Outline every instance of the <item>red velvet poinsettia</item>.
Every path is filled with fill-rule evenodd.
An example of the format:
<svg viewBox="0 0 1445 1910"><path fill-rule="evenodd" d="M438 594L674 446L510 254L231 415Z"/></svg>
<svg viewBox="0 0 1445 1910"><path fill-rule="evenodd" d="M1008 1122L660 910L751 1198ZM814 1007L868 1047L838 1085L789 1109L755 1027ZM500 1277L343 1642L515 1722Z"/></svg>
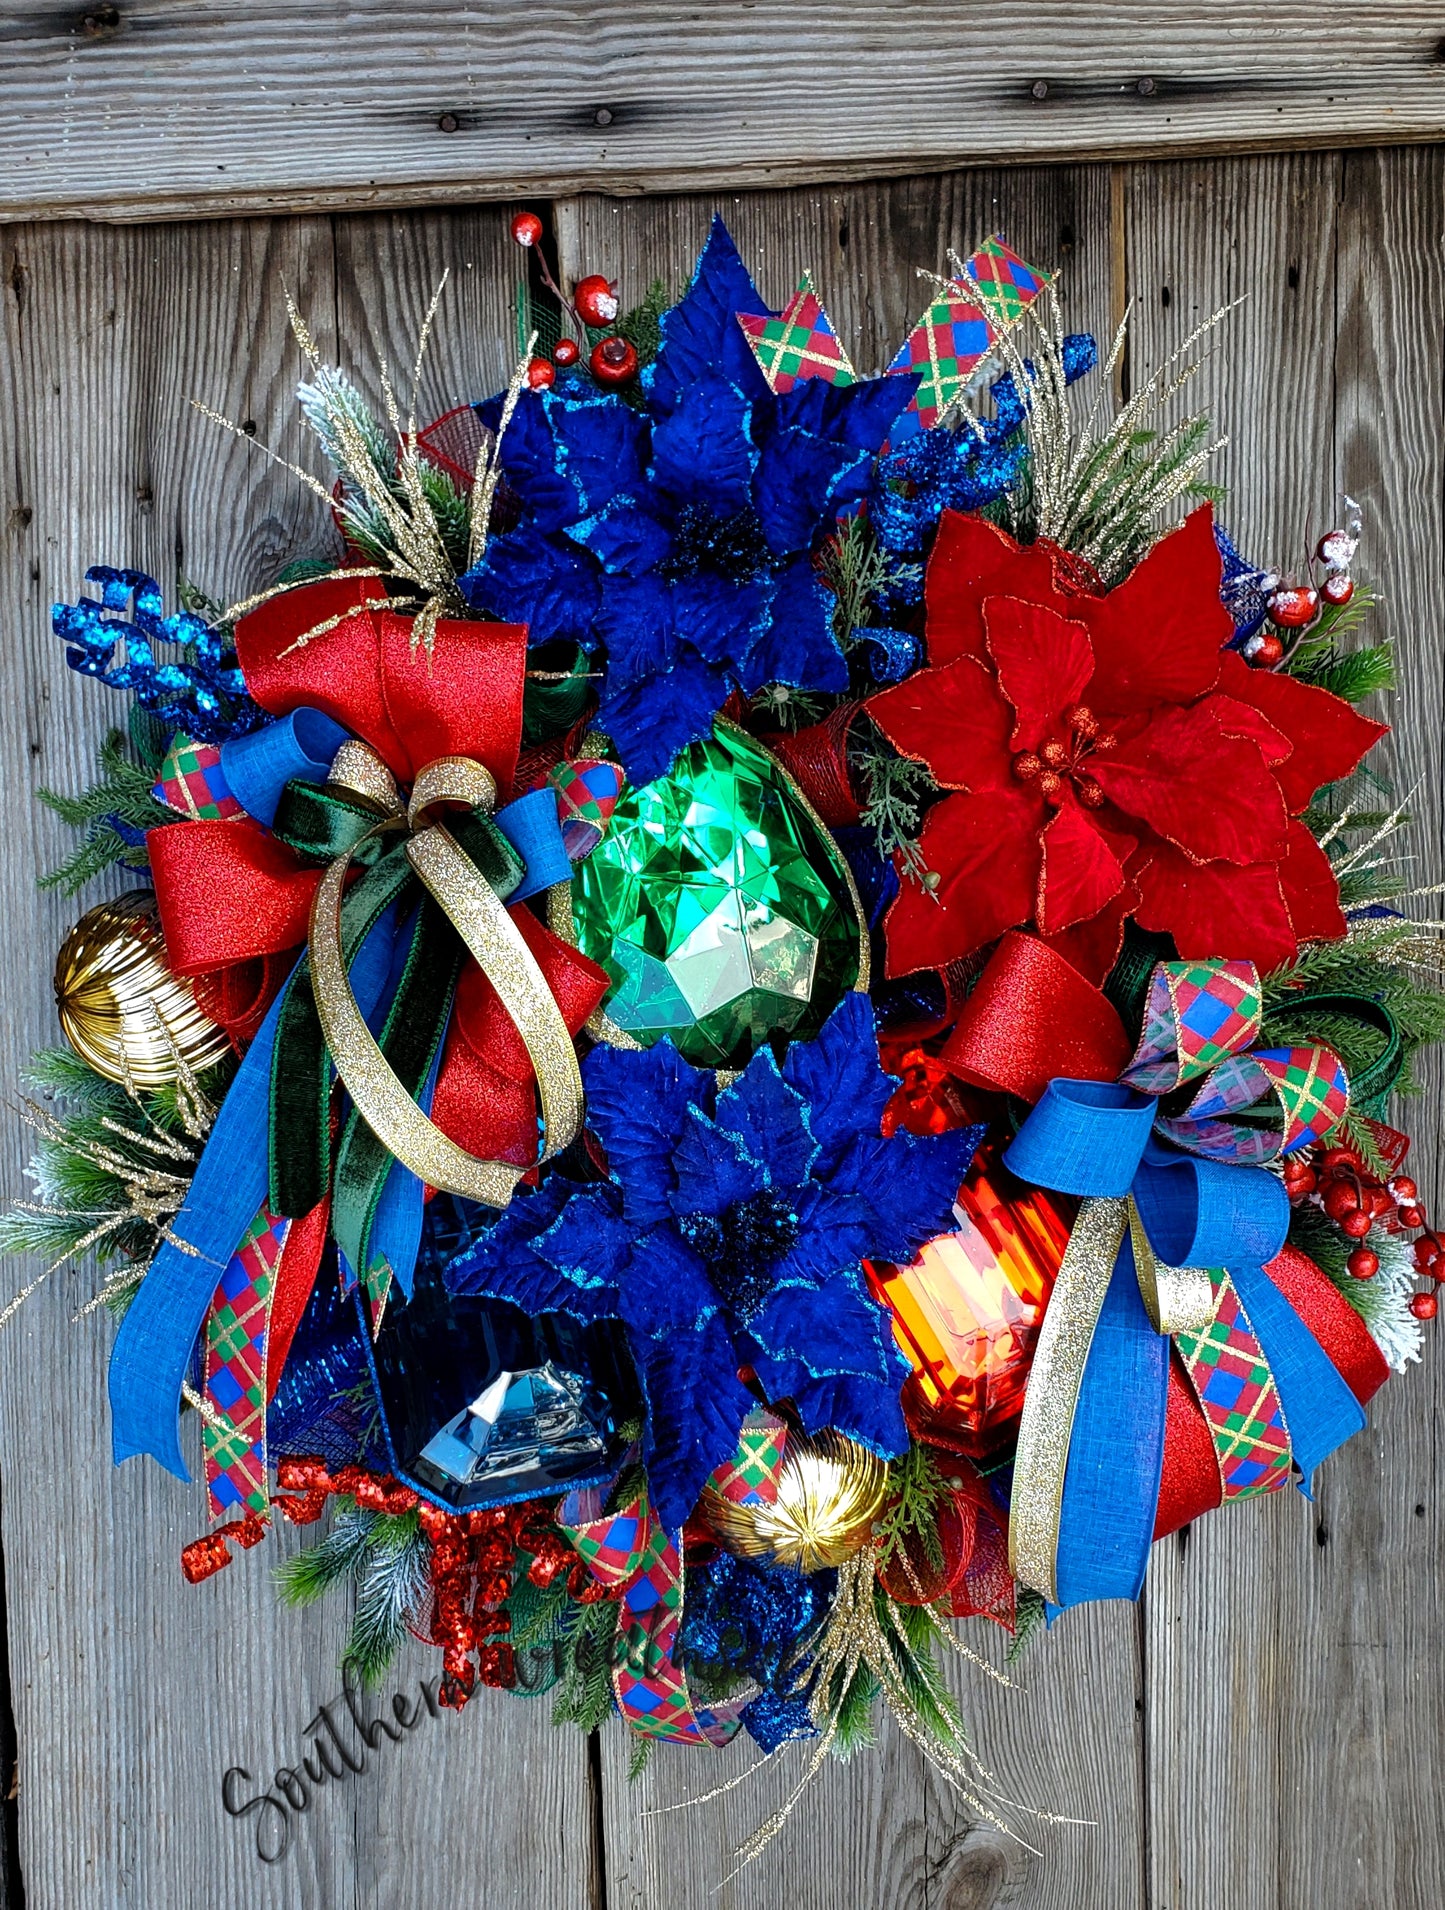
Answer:
<svg viewBox="0 0 1445 1910"><path fill-rule="evenodd" d="M868 701L868 713L902 754L923 762L947 795L928 812L919 846L936 888L907 879L886 920L889 974L942 965L986 945L1012 926L1032 926L1089 976L1102 979L1118 953L1125 917L1173 936L1182 958L1251 958L1265 971L1292 957L1302 940L1339 938L1346 930L1330 862L1299 818L1318 787L1347 775L1385 730L1333 695L1284 675L1252 670L1227 645L1234 627L1219 598L1220 561L1207 506L1161 540L1123 583L1103 596L1082 589L1059 552L1041 544L1023 548L985 520L949 513L943 518L927 576L927 668Z"/></svg>

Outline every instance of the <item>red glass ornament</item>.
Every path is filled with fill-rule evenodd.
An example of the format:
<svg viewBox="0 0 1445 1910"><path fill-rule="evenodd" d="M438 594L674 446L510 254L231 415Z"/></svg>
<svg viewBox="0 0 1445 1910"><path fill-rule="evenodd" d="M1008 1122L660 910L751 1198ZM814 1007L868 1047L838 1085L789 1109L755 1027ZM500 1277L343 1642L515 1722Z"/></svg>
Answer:
<svg viewBox="0 0 1445 1910"><path fill-rule="evenodd" d="M1378 1272L1380 1262L1378 1256L1372 1249L1362 1247L1355 1249L1347 1258L1347 1269L1353 1277L1363 1280L1373 1278Z"/></svg>
<svg viewBox="0 0 1445 1910"><path fill-rule="evenodd" d="M525 248L533 247L541 239L543 231L542 219L532 211L521 211L512 218L510 226L511 235L514 241Z"/></svg>
<svg viewBox="0 0 1445 1910"><path fill-rule="evenodd" d="M1347 573L1337 572L1326 577L1321 586L1321 594L1325 601L1338 608L1348 603L1354 594L1354 582Z"/></svg>
<svg viewBox="0 0 1445 1910"><path fill-rule="evenodd" d="M638 355L630 341L614 336L603 340L593 349L589 362L592 374L601 385L618 386L630 382L638 371Z"/></svg>
<svg viewBox="0 0 1445 1910"><path fill-rule="evenodd" d="M610 325L617 319L619 307L613 287L604 276L593 274L583 278L575 286L573 300L577 312L586 324L598 328Z"/></svg>
<svg viewBox="0 0 1445 1910"><path fill-rule="evenodd" d="M1285 585L1270 596L1267 607L1270 619L1280 628L1289 629L1303 628L1315 619L1319 606L1319 593L1309 585Z"/></svg>
<svg viewBox="0 0 1445 1910"><path fill-rule="evenodd" d="M557 344L552 354L555 364L563 368L568 368L577 363L581 351L575 340L563 337Z"/></svg>
<svg viewBox="0 0 1445 1910"><path fill-rule="evenodd" d="M529 363L527 370L527 383L533 389L546 389L554 383L556 374L555 367L549 359L535 356Z"/></svg>
<svg viewBox="0 0 1445 1910"><path fill-rule="evenodd" d="M1437 1296L1431 1292L1422 1292L1414 1295L1409 1302L1410 1310L1415 1317L1421 1320L1434 1319L1438 1310Z"/></svg>
<svg viewBox="0 0 1445 1910"><path fill-rule="evenodd" d="M891 1310L895 1339L914 1367L922 1397L970 1455L981 1459L1004 1445L1015 1432L1040 1324L1071 1232L1073 1204L1013 1181L987 1151L982 1151L960 1189L954 1211L957 1227L927 1243L912 1264L864 1263L876 1296Z"/></svg>

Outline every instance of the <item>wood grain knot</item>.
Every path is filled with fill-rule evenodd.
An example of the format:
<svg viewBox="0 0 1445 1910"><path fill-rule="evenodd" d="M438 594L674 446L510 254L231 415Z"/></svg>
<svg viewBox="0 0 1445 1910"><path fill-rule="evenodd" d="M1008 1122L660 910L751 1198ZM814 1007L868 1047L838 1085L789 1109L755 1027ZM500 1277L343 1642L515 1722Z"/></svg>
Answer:
<svg viewBox="0 0 1445 1910"><path fill-rule="evenodd" d="M942 1878L941 1910L994 1910L1007 1881L1009 1860L1002 1838L989 1826L980 1826L969 1831L950 1860Z"/></svg>

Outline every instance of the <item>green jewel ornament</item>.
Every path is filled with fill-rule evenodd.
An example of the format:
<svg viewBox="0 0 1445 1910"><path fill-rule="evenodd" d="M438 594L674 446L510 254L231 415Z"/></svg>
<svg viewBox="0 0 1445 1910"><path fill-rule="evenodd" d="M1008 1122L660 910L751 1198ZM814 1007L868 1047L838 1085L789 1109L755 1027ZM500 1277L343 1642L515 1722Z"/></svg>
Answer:
<svg viewBox="0 0 1445 1910"><path fill-rule="evenodd" d="M695 1065L738 1067L769 1034L786 1031L803 1038L816 1032L843 994L858 984L867 940L852 875L826 829L785 771L746 732L719 720L712 738L682 749L668 774L641 788L625 787L602 842L575 870L572 908L579 948L606 968L614 984L602 1011L613 1027L645 1046L665 1036Z"/></svg>

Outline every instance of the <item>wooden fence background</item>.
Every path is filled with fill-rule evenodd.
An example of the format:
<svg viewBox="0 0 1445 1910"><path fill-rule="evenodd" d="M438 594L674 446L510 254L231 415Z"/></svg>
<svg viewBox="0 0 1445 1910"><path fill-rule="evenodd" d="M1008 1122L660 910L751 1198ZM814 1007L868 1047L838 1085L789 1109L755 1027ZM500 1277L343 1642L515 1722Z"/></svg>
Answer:
<svg viewBox="0 0 1445 1910"><path fill-rule="evenodd" d="M1376 1400L1369 1430L1325 1467L1313 1505L1293 1492L1215 1515L1157 1548L1144 1602L1076 1611L1025 1656L1019 1692L958 1678L981 1747L1011 1794L1092 1823L1037 1832L1037 1856L971 1821L885 1722L880 1753L825 1772L764 1858L727 1883L734 1844L784 1796L805 1756L796 1748L716 1802L657 1815L745 1768L751 1754L664 1751L632 1786L620 1728L590 1743L550 1727L546 1706L490 1696L376 1754L365 1773L319 1790L283 1862L262 1866L247 1823L222 1812L221 1773L297 1764L316 1707L335 1696L344 1614L281 1611L267 1581L284 1536L194 1591L181 1582L175 1555L204 1525L204 1499L151 1467L111 1468L103 1385L109 1328L70 1319L89 1287L69 1273L39 1291L0 1337L0 1457L11 1686L18 1757L5 1820L10 1910L162 1910L196 1902L340 1909L835 1910L1145 1910L1432 1910L1445 1899L1445 1758L1437 1457L1445 1368L1435 1353ZM1391 767L1415 800L1422 873L1445 874L1442 808L1443 150L1419 147L920 174L886 183L646 200L584 195L550 207L566 274L600 269L637 295L656 272L680 288L716 204L775 305L808 265L857 363L882 365L917 310L915 271L1001 228L1026 257L1060 267L1070 321L1105 334L1133 300L1128 377L1163 357L1201 315L1243 295L1198 386L1226 432L1227 524L1247 552L1288 565L1332 520L1343 488L1364 506L1367 569L1403 665ZM326 536L315 501L250 447L216 432L186 402L199 395L287 455L305 455L280 286L292 287L321 341L374 390L377 359L404 364L442 267L452 273L425 380L429 410L496 388L508 367L515 250L500 205L442 211L288 216L123 227L19 222L0 232L0 660L5 696L0 765L6 823L0 1071L9 1109L27 1054L55 1037L48 968L75 908L34 889L66 835L32 799L35 786L78 787L116 702L67 672L47 614L94 562L129 564L239 597ZM1439 1066L1412 1112L1426 1199L1442 1197ZM20 1194L27 1137L6 1115L3 1193ZM123 141L106 175L117 196L131 184ZM976 1624L971 1642L1001 1661L1003 1638ZM396 1682L430 1669L419 1647Z"/></svg>

